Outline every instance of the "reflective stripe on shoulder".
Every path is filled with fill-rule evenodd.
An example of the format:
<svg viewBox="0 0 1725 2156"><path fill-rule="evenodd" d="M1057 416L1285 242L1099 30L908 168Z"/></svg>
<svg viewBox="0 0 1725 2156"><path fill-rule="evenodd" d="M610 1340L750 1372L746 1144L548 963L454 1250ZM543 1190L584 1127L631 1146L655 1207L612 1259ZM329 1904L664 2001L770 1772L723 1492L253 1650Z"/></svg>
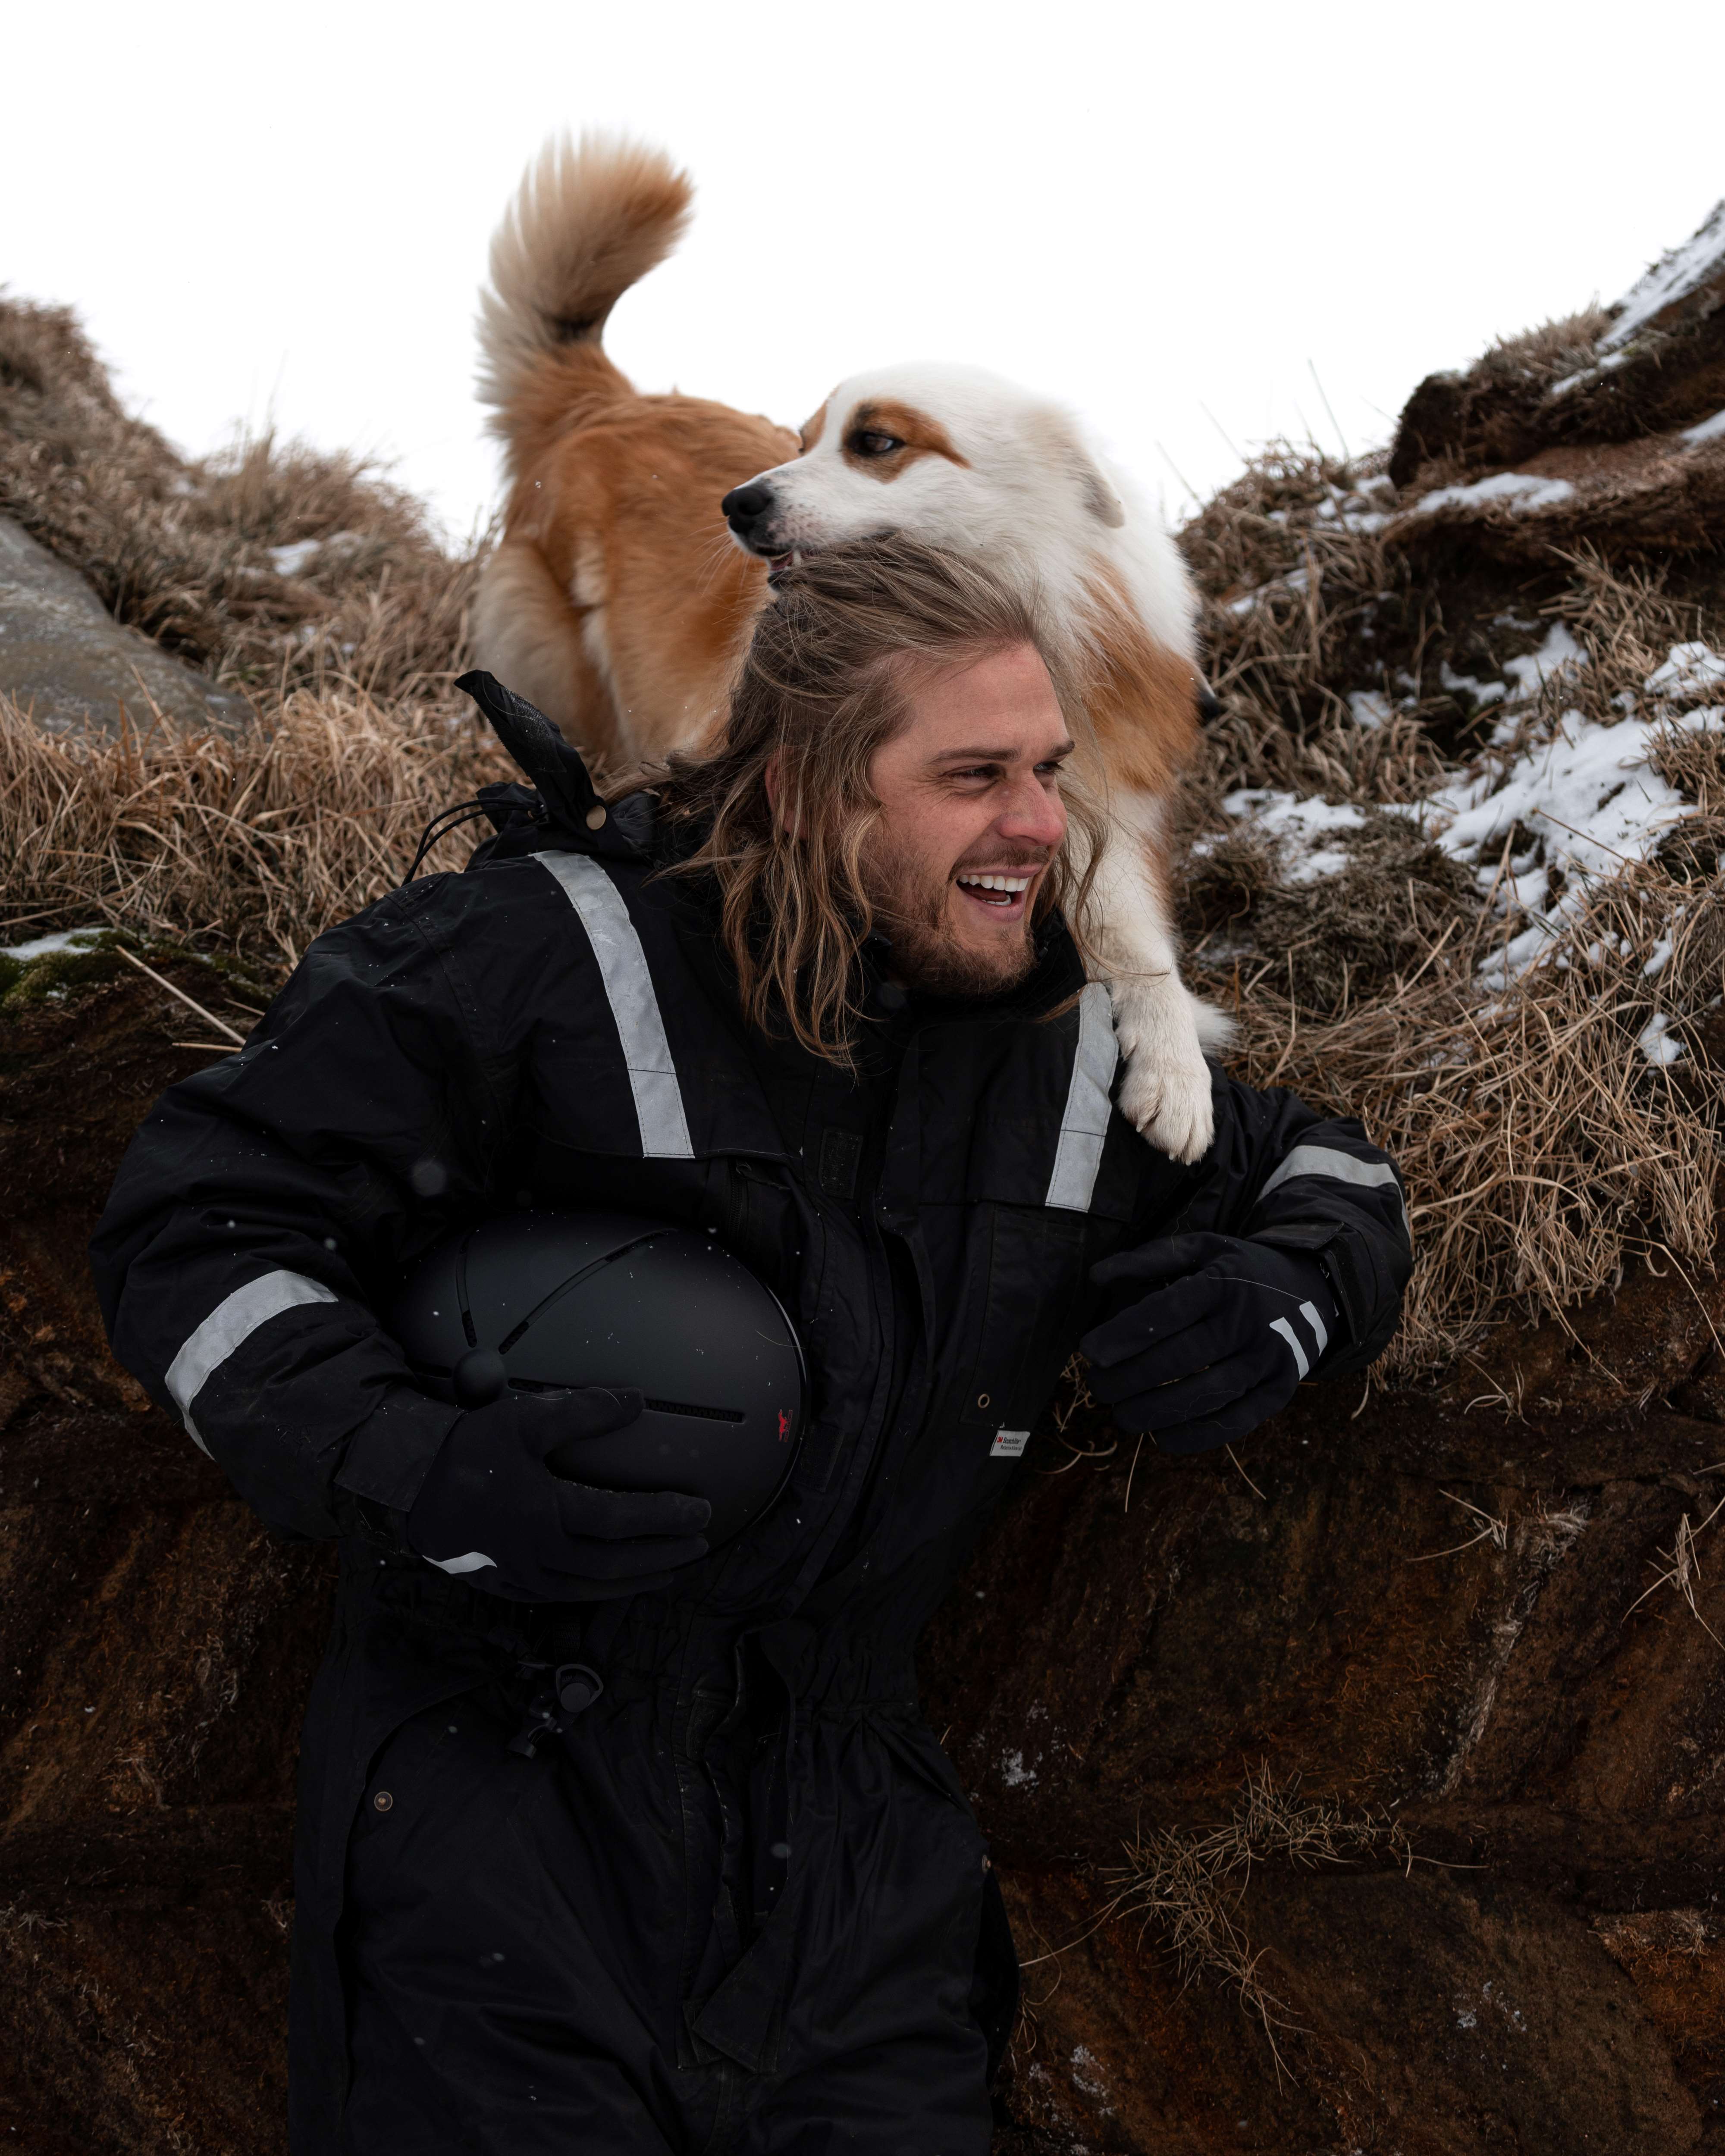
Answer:
<svg viewBox="0 0 1725 2156"><path fill-rule="evenodd" d="M1363 1187L1395 1186L1404 1230L1411 1244L1411 1232L1404 1201L1401 1197L1394 1171L1386 1161L1368 1162L1328 1147L1316 1145L1297 1145L1284 1159L1266 1183L1259 1197L1266 1197L1285 1182L1301 1176L1319 1177Z"/></svg>
<svg viewBox="0 0 1725 2156"><path fill-rule="evenodd" d="M542 852L533 856L557 880L581 920L594 952L624 1053L639 1122L643 1156L648 1158L693 1158L693 1150L677 1076L644 952L620 893L599 862L588 856L564 852Z"/></svg>
<svg viewBox="0 0 1725 2156"><path fill-rule="evenodd" d="M297 1306L338 1301L334 1292L321 1283L284 1269L263 1275L234 1291L215 1307L181 1347L167 1371L164 1383L181 1413L187 1432L208 1456L208 1450L192 1416L192 1406L211 1375L260 1327L274 1317Z"/></svg>
<svg viewBox="0 0 1725 2156"><path fill-rule="evenodd" d="M1085 988L1079 1001L1080 1026L1070 1081L1051 1175L1045 1201L1046 1207L1082 1211L1090 1210L1111 1111L1111 1091L1119 1055L1109 993L1104 983L1092 983Z"/></svg>

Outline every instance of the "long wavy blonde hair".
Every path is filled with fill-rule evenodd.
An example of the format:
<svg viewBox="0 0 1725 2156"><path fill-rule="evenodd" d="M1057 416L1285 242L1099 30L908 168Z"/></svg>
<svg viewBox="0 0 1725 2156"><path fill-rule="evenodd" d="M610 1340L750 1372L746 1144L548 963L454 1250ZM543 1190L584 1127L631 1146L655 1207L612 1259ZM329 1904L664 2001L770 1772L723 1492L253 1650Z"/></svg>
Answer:
<svg viewBox="0 0 1725 2156"><path fill-rule="evenodd" d="M850 1063L861 1016L859 951L876 923L862 867L866 842L881 813L868 774L875 752L907 721L906 688L933 674L1027 642L1043 655L1074 741L1088 740L1088 720L1032 609L975 561L897 536L837 544L783 574L741 664L720 745L705 756L673 755L659 780L662 817L687 828L696 841L674 873L711 875L720 891L721 937L736 967L744 1010L764 1030L785 1026L809 1050L845 1065ZM1076 779L1062 777L1070 834L1039 891L1038 918L1059 907L1085 949L1088 895L1106 831L1101 813Z"/></svg>

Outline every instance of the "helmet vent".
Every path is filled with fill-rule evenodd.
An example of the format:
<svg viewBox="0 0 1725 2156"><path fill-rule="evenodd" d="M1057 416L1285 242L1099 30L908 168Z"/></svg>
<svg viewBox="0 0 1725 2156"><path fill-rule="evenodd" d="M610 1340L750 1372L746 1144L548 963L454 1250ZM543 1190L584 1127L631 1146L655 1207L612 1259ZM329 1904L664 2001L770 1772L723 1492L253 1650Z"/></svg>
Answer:
<svg viewBox="0 0 1725 2156"><path fill-rule="evenodd" d="M742 1410L696 1404L649 1397L644 1399L645 1407L655 1411L706 1419L740 1424L747 1419Z"/></svg>
<svg viewBox="0 0 1725 2156"><path fill-rule="evenodd" d="M593 1260L552 1289L498 1344L498 1353L506 1354L516 1347L535 1322L553 1306L604 1268L639 1250L666 1231L655 1228Z"/></svg>

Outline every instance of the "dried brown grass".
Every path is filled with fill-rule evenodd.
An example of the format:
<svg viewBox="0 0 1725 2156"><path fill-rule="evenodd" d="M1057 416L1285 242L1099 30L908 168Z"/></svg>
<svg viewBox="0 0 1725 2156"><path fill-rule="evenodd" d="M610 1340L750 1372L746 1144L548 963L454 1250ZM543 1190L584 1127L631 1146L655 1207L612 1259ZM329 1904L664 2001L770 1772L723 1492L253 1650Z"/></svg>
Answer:
<svg viewBox="0 0 1725 2156"><path fill-rule="evenodd" d="M1502 338L1485 352L1472 371L1476 376L1486 378L1510 377L1530 377L1543 387L1593 364L1597 344L1614 318L1606 308L1593 305L1565 317L1552 319L1529 330Z"/></svg>
<svg viewBox="0 0 1725 2156"><path fill-rule="evenodd" d="M1250 973L1237 961L1225 983L1195 968L1199 983L1233 1008L1242 1030L1240 1063L1255 1082L1290 1086L1318 1109L1361 1116L1407 1178L1418 1259L1401 1331L1378 1374L1387 1383L1453 1360L1491 1320L1518 1306L1529 1315L1564 1312L1583 1296L1614 1285L1630 1255L1663 1248L1686 1267L1712 1268L1720 1121L1717 1075L1711 1065L1653 1068L1636 1040L1656 1012L1692 1019L1718 993L1725 947L1725 903L1652 863L1603 885L1539 963L1496 994L1482 996L1475 972L1504 931L1483 911L1377 995L1333 1014L1313 1010L1283 986L1273 955ZM1656 980L1645 973L1662 937L1672 950Z"/></svg>
<svg viewBox="0 0 1725 2156"><path fill-rule="evenodd" d="M0 510L86 577L113 614L268 711L303 689L362 694L376 701L445 694L458 665L479 555L446 550L422 505L362 459L279 442L267 431L210 459L184 459L155 429L125 413L71 311L0 298ZM273 550L310 542L316 548L285 572Z"/></svg>
<svg viewBox="0 0 1725 2156"><path fill-rule="evenodd" d="M1391 1815L1349 1812L1332 1799L1302 1799L1296 1784L1278 1788L1266 1763L1243 1784L1229 1819L1201 1830L1165 1828L1137 1835L1125 1852L1126 1862L1101 1874L1110 1897L1097 1922L1134 1917L1161 1935L1188 1982L1209 1975L1230 1986L1266 2032L1279 2073L1286 2069L1276 2037L1294 2027L1287 2005L1270 1987L1245 1925L1242 1903L1254 1869L1277 1861L1303 1868L1364 1861L1406 1868L1414 1860L1405 1836Z"/></svg>
<svg viewBox="0 0 1725 2156"><path fill-rule="evenodd" d="M516 775L495 740L474 720L450 718L425 702L382 706L353 691L297 692L244 738L189 732L161 721L117 740L85 742L41 732L10 700L0 696L0 920L8 942L59 928L101 925L228 953L269 976L286 969L315 935L385 892L405 874L422 829L434 813L488 780ZM459 867L471 845L472 832L460 832L433 852L429 867Z"/></svg>
<svg viewBox="0 0 1725 2156"><path fill-rule="evenodd" d="M1188 830L1210 834L1189 867L1184 902L1194 984L1235 1012L1241 1032L1235 1066L1255 1083L1287 1085L1322 1110L1360 1116L1407 1176L1419 1258L1400 1336L1378 1371L1378 1382L1405 1380L1452 1361L1497 1317L1562 1312L1615 1281L1633 1255L1666 1253L1691 1271L1712 1270L1722 1096L1707 1014L1725 988L1725 906L1716 878L1725 835L1725 747L1717 734L1670 732L1655 762L1697 808L1656 855L1591 887L1532 968L1493 989L1478 969L1526 923L1499 886L1489 894L1403 819L1373 814L1373 803L1414 801L1440 782L1462 713L1441 682L1446 660L1479 648L1476 624L1445 621L1439 593L1420 588L1373 516L1394 506L1394 493L1365 470L1280 444L1212 504L1184 535L1205 588L1214 679L1224 705L1186 805ZM1584 552L1554 562L1541 613L1565 622L1589 660L1528 702L1504 757L1549 731L1563 709L1609 724L1644 706L1642 683L1674 643L1718 630L1652 576ZM1313 885L1283 885L1270 849L1220 812L1222 795L1240 786L1270 786L1362 807L1367 828L1338 837L1349 867ZM1671 1022L1687 1053L1673 1068L1653 1068L1636 1043L1656 1016ZM1374 729L1356 724L1345 691L1369 686L1394 696L1394 716ZM1500 636L1506 651L1538 642L1543 622Z"/></svg>
<svg viewBox="0 0 1725 2156"><path fill-rule="evenodd" d="M185 730L155 715L113 742L46 736L0 696L0 923L8 939L98 923L228 952L268 976L285 969L317 932L380 895L405 872L422 828L436 811L488 779L517 775L451 684L463 662L467 608L480 555L446 549L421 505L357 457L326 454L264 434L209 459L185 459L151 427L125 412L71 311L0 299L0 509L84 574L116 615L252 701L259 724L239 740ZM459 866L472 833L444 842L431 865ZM302 549L285 567L276 551Z"/></svg>

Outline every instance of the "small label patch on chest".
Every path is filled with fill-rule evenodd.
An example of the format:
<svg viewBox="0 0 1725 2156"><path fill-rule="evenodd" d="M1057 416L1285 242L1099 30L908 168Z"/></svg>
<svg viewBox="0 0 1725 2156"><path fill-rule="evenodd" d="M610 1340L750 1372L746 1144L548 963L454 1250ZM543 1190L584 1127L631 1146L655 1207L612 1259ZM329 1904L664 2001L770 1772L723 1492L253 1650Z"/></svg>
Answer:
<svg viewBox="0 0 1725 2156"><path fill-rule="evenodd" d="M992 1459L1017 1459L1022 1455L1027 1445L1029 1434L1029 1430L1012 1430L1003 1428L997 1431L988 1456Z"/></svg>

